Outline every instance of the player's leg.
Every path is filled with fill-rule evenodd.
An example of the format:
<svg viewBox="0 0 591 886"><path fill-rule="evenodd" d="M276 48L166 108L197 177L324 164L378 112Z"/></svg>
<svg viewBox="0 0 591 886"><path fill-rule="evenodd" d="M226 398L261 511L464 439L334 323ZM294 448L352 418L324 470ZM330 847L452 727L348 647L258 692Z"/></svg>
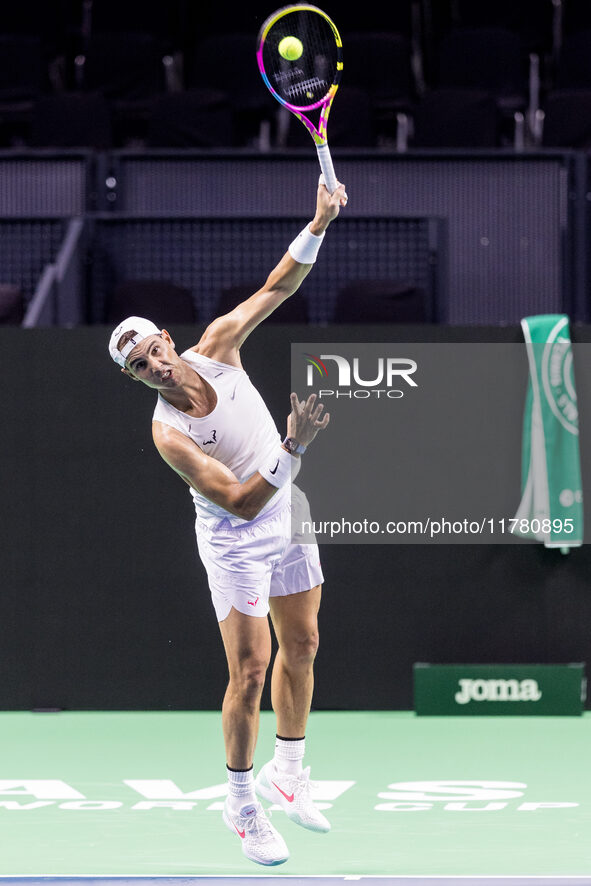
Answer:
<svg viewBox="0 0 591 886"><path fill-rule="evenodd" d="M309 591L270 597L271 614L279 646L272 673L272 701L277 720L277 734L274 758L261 769L255 782L257 793L263 798L281 805L291 820L307 829L319 832L330 831L330 823L312 802L309 780L310 769L302 766L305 749L305 731L311 704L314 683L313 666L318 644L318 613L321 595L321 585L316 585Z"/></svg>
<svg viewBox="0 0 591 886"><path fill-rule="evenodd" d="M279 647L272 671L272 702L277 718L278 736L303 738L311 703L314 683L313 667L318 645L318 615L323 577L318 547L314 539L304 538L298 528L311 521L307 499L297 486L292 485L291 490L289 535L291 540L271 576L269 604L271 616Z"/></svg>
<svg viewBox="0 0 591 886"><path fill-rule="evenodd" d="M239 836L244 854L250 859L263 865L277 865L287 860L289 853L281 835L272 827L255 795L252 765L258 731L260 700L271 651L270 631L267 618L249 616L232 607L228 615L220 624L229 671L229 681L222 706L222 720L228 772L229 792L224 808L223 817L227 827Z"/></svg>
<svg viewBox="0 0 591 886"><path fill-rule="evenodd" d="M270 599L271 616L279 647L273 666L271 686L273 708L277 718L277 735L294 738L304 736L312 699L314 683L313 665L318 647L318 614L321 596L321 586L319 585L308 591Z"/></svg>
<svg viewBox="0 0 591 886"><path fill-rule="evenodd" d="M197 535L200 557L207 571L212 600L220 628L228 665L229 680L223 704L222 716L228 766L237 769L245 769L252 765L258 728L260 699L271 654L271 640L267 614L273 558L277 559L277 540L264 537L254 543L251 536L237 528L206 537L202 533Z"/></svg>
<svg viewBox="0 0 591 886"><path fill-rule="evenodd" d="M228 616L220 625L229 671L229 680L222 707L222 718L227 764L234 769L246 769L252 765L258 731L260 700L271 652L271 637L267 619L248 616L232 608Z"/></svg>

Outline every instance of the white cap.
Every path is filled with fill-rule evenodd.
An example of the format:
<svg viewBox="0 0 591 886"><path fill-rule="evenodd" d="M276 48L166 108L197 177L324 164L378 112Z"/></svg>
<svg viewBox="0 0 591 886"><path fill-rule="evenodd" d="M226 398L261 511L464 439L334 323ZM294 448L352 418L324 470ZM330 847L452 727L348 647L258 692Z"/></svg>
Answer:
<svg viewBox="0 0 591 886"><path fill-rule="evenodd" d="M144 318L132 316L128 318L118 325L111 335L109 343L109 352L113 360L122 367L125 367L126 360L134 347L144 339L152 335L161 333L161 330L151 321ZM120 351L117 346L120 339L126 332L134 332L134 336L132 336Z"/></svg>

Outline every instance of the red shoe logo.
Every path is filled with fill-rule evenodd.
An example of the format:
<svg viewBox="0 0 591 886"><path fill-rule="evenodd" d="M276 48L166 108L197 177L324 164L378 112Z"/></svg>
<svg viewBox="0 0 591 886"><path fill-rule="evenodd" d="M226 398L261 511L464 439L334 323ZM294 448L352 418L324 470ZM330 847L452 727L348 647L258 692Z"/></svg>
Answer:
<svg viewBox="0 0 591 886"><path fill-rule="evenodd" d="M247 601L248 605L255 606L257 605L259 598L258 596L254 602L253 602L249 600Z"/></svg>
<svg viewBox="0 0 591 886"><path fill-rule="evenodd" d="M294 794L289 795L284 792L275 782L271 782L277 789L286 799L291 804L294 800Z"/></svg>
<svg viewBox="0 0 591 886"><path fill-rule="evenodd" d="M234 825L235 828L240 838L243 839L245 838L245 830L241 831L238 829L236 825Z"/></svg>

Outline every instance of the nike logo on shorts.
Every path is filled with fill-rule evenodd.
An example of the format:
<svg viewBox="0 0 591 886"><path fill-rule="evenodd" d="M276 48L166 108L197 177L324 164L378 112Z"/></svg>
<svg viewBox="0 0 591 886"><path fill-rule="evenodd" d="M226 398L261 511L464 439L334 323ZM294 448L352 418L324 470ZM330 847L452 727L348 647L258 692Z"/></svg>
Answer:
<svg viewBox="0 0 591 886"><path fill-rule="evenodd" d="M270 470L270 474L274 475L276 472L278 468L279 461L278 459L274 469L272 470Z"/></svg>

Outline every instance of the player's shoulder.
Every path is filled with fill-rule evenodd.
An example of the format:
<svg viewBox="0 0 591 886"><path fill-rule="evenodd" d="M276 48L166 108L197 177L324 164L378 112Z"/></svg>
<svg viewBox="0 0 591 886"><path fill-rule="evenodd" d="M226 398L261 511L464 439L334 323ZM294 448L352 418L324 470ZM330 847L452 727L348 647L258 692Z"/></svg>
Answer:
<svg viewBox="0 0 591 886"><path fill-rule="evenodd" d="M192 445L197 446L192 440L180 431L170 425L155 418L152 422L152 436L155 444L159 451L169 451L188 448Z"/></svg>
<svg viewBox="0 0 591 886"><path fill-rule="evenodd" d="M153 421L152 430L154 444L160 455L167 464L182 475L186 479L194 473L195 469L201 467L206 456L196 442L176 429L158 421Z"/></svg>
<svg viewBox="0 0 591 886"><path fill-rule="evenodd" d="M238 348L236 344L236 333L235 324L228 314L217 318L208 325L196 345L187 350L215 361L242 368Z"/></svg>
<svg viewBox="0 0 591 886"><path fill-rule="evenodd" d="M206 455L194 441L177 430L159 421L153 421L153 437L156 448L163 460L185 480L190 486L194 485L193 479L208 467L208 460Z"/></svg>

